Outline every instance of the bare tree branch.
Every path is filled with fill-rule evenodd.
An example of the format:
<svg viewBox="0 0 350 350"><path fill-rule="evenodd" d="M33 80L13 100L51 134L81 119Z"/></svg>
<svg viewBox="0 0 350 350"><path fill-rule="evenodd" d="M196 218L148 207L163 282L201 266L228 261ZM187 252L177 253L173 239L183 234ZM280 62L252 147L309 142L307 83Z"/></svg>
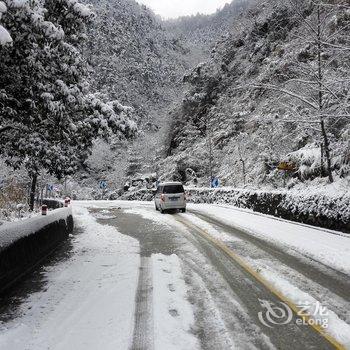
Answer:
<svg viewBox="0 0 350 350"><path fill-rule="evenodd" d="M331 35L327 37L327 40L332 39L332 38L346 29L350 28L350 23L342 27L336 31Z"/></svg>
<svg viewBox="0 0 350 350"><path fill-rule="evenodd" d="M6 126L0 127L0 134L9 130L14 129L19 129L13 126L8 125Z"/></svg>
<svg viewBox="0 0 350 350"><path fill-rule="evenodd" d="M302 96L295 93L291 91L285 90L287 89L280 88L277 86L272 85L268 84L264 84L258 85L259 84L254 84L251 86L258 88L264 88L275 91L281 92L288 95L296 98L308 105L310 107L316 110L318 109L318 106L308 100Z"/></svg>
<svg viewBox="0 0 350 350"><path fill-rule="evenodd" d="M344 118L349 118L350 120L350 114L338 114L340 115L336 114L335 115L329 114L324 114L322 115L321 116L321 117L328 118L337 118L335 119Z"/></svg>
<svg viewBox="0 0 350 350"><path fill-rule="evenodd" d="M310 81L299 79L292 78L294 79L290 79L285 82L285 84L297 82L298 83L310 85L310 84L312 85L316 85L319 83L316 81Z"/></svg>
<svg viewBox="0 0 350 350"><path fill-rule="evenodd" d="M293 123L298 123L315 124L320 124L320 121L300 120L302 119L283 119L279 120L276 120L276 122L282 123L286 122ZM320 131L319 129L318 131Z"/></svg>
<svg viewBox="0 0 350 350"><path fill-rule="evenodd" d="M325 45L338 49L342 51L345 51L350 50L350 47L347 47L345 46L332 44L325 41L321 41L321 44Z"/></svg>

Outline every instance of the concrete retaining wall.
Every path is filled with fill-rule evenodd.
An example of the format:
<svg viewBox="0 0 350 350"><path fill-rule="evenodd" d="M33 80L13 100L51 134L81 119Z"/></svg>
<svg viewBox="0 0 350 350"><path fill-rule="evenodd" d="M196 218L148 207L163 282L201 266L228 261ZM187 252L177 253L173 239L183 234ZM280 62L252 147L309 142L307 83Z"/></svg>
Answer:
<svg viewBox="0 0 350 350"><path fill-rule="evenodd" d="M55 250L59 244L67 238L69 233L73 231L74 223L71 209L66 208L53 211L46 217L40 216L14 223L6 224L0 227L0 292L1 294L32 269Z"/></svg>

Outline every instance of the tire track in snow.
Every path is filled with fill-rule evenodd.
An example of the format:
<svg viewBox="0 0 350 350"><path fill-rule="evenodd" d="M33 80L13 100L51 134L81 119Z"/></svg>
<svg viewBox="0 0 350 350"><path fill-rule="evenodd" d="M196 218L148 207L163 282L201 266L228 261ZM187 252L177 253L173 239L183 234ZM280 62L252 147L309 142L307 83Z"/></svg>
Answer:
<svg viewBox="0 0 350 350"><path fill-rule="evenodd" d="M151 259L148 257L141 257L141 262L138 285L135 303L136 303L135 312L135 320L133 336L133 342L131 348L133 350L154 350L153 323L153 302L152 298L153 294L153 285L152 268Z"/></svg>
<svg viewBox="0 0 350 350"><path fill-rule="evenodd" d="M183 218L179 216L175 219L189 229L193 236L197 238L201 247L201 251L206 253L211 262L220 272L240 301L246 308L254 323L258 325L259 321L257 316L259 311L261 311L261 307L257 302L259 299L264 300L269 300L278 304L279 301L285 301L290 306L294 304L280 295L272 288L267 288L267 284L262 283L262 278L256 279L258 274L244 264L239 264L240 258L231 256L230 249L221 244L201 229ZM295 313L291 322L283 327L271 328L263 327L264 332L277 349L294 349L304 347L312 349L343 349L342 345L327 334L325 335L315 331L307 326L297 326L296 319L297 317Z"/></svg>
<svg viewBox="0 0 350 350"><path fill-rule="evenodd" d="M220 228L225 232L233 236L241 239L245 242L249 243L268 254L289 267L322 286L343 299L347 302L350 302L350 295L348 291L350 290L350 281L347 275L309 257L303 256L300 253L294 252L290 255L290 250L279 248L274 244L265 240L261 239L235 227L227 225L212 217L197 211L191 211L191 212L206 222Z"/></svg>

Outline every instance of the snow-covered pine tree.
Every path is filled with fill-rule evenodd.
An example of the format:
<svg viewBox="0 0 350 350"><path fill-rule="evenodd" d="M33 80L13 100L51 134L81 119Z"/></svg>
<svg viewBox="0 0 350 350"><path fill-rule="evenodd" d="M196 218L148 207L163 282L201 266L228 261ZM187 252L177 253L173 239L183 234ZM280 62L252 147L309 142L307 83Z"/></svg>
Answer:
<svg viewBox="0 0 350 350"><path fill-rule="evenodd" d="M114 102L107 103L97 97L88 94L88 85L85 80L86 66L78 46L84 35L86 24L94 14L88 8L74 0L62 0L54 1L46 1L16 2L6 1L7 11L2 19L13 40L12 46L0 47L0 125L7 129L2 133L1 144L1 152L6 158L7 163L15 168L24 164L32 179L30 207L33 208L36 183L39 172L43 168L59 178L71 174L88 155L94 138L102 134L106 137L114 132L127 137L131 136L136 128L134 123L129 121L130 111Z"/></svg>

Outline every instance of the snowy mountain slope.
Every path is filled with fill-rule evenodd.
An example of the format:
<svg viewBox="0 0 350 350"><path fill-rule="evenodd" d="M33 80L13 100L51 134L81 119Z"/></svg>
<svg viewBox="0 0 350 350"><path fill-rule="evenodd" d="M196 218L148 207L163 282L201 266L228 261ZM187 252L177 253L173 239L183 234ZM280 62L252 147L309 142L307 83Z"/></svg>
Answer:
<svg viewBox="0 0 350 350"><path fill-rule="evenodd" d="M120 99L122 103L128 104L143 111L147 120L152 117L152 112L161 106L174 100L174 95L179 87L182 75L189 67L186 61L186 56L190 55L190 51L183 41L177 39L164 29L152 11L133 0L119 0L115 1L103 0L90 0L87 2L92 3L96 16L95 22L91 29L89 43L86 49L86 53L92 68L92 76L96 89L105 91Z"/></svg>
<svg viewBox="0 0 350 350"><path fill-rule="evenodd" d="M102 176L119 186L128 173L132 175L138 172L154 172L153 164L158 155L162 153L164 143L169 131L169 119L168 110L174 102L181 98L183 89L182 78L186 71L199 62L197 58L197 51L193 52L187 43L164 28L162 24L152 11L133 0L86 0L91 3L96 14L96 18L90 29L88 44L85 49L85 53L91 68L91 78L94 89L104 92L123 103L134 107L139 118L140 134L132 145L124 144L121 152L101 142L97 143L92 156L87 163L87 168L89 175L84 182L89 182L89 177L93 177L93 183Z"/></svg>
<svg viewBox="0 0 350 350"><path fill-rule="evenodd" d="M161 164L163 177L172 177L186 181L190 180L189 174L194 172L203 184L207 184L210 176L210 158L212 158L213 172L220 177L224 185L262 184L283 185L282 172L275 170L280 161L292 159L297 165L300 179L312 179L321 175L320 165L325 162L325 156L321 157L323 142L316 113L306 102L312 105L317 104L317 79L313 76L317 66L315 43L308 31L308 23L314 24L317 13L311 2L301 2L296 10L288 1L260 1L244 12L237 20L239 24L231 29L228 37L218 41L209 60L193 69L184 79L189 89L180 108L173 111L173 129L168 146L168 158ZM327 19L323 28L324 36L332 41L324 50L321 57L324 71L323 108L332 117L325 121L331 152L331 166L335 176L347 176L349 164L349 117L343 118L336 111L342 108L347 111L340 113L348 116L349 96L349 81L341 78L349 74L349 53L345 50L332 50L339 45L349 46L349 11L340 5L331 13L321 12ZM305 151L288 155L301 149Z"/></svg>
<svg viewBox="0 0 350 350"><path fill-rule="evenodd" d="M167 29L175 33L180 37L184 38L187 41L194 47L198 47L202 53L203 57L207 58L212 48L220 38L225 36L228 31L236 24L236 20L240 13L253 4L256 0L236 0L231 2L227 2L225 6L221 9L218 9L216 13L209 15L205 15L199 14L190 16L186 16L169 20L164 23Z"/></svg>
<svg viewBox="0 0 350 350"><path fill-rule="evenodd" d="M163 22L150 10L133 0L87 0L96 15L88 30L87 41L83 48L83 56L90 68L89 81L96 98L118 100L125 106L133 106L132 116L138 118L139 135L132 143L117 139L95 140L92 154L72 180L76 187L91 188L90 192L99 191L98 184L101 179L107 180L111 190L120 188L126 179L157 172L163 178L175 178L190 183L194 178L206 186L211 173L220 177L221 185L271 185L277 188L287 182L290 187L300 180L317 180L320 176L326 179L327 156L335 178L346 177L350 171L349 144L349 66L349 8L340 6L345 0L330 1L329 6L339 5L332 15L327 16L322 35L331 40L320 56L324 69L322 93L329 157L317 118L321 114L311 108L317 104L317 80L314 75L317 67L317 50L307 23L314 25L317 12L314 1L288 0L236 0L210 16L199 15ZM283 160L293 164L299 178L285 179L276 167ZM322 17L326 15L326 7L321 12Z"/></svg>

